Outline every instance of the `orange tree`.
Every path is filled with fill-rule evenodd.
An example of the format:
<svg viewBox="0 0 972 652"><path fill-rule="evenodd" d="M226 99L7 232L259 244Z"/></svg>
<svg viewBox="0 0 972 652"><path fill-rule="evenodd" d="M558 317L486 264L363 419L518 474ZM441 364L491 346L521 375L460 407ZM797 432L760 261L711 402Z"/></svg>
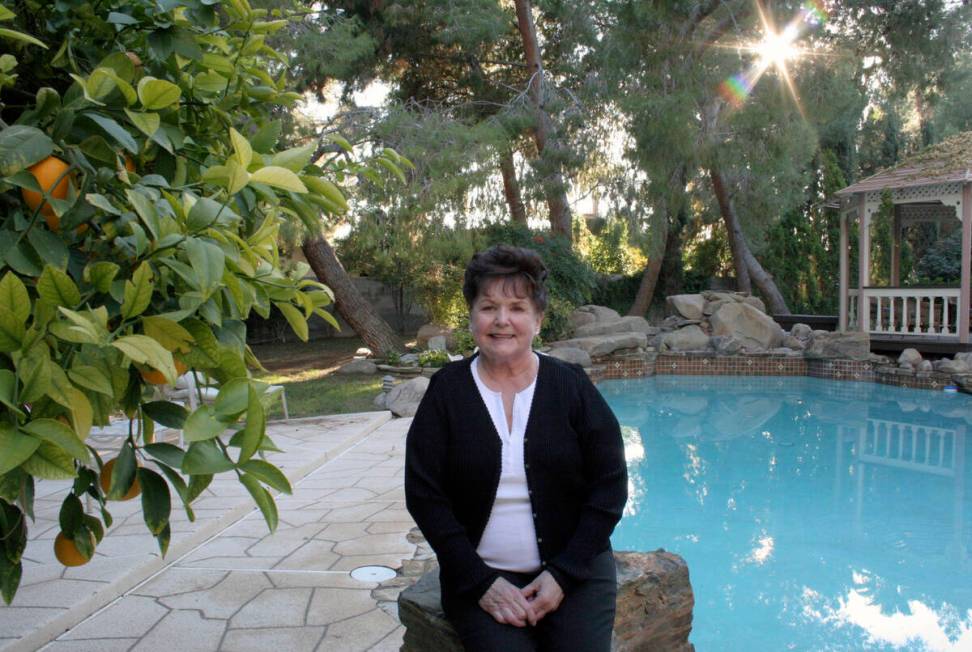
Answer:
<svg viewBox="0 0 972 652"><path fill-rule="evenodd" d="M9 604L19 584L36 479L74 480L60 508L59 557L77 563L89 560L111 519L105 501L140 496L144 520L164 555L169 542L172 491L192 520L192 503L218 473L236 473L273 530L278 518L270 490L291 491L286 477L262 455L276 447L266 434L267 386L251 378L248 370L260 366L246 344L244 320L253 311L266 317L275 305L304 340L312 314L334 321L323 308L333 300L326 286L304 279L306 265L284 265L276 252L278 227L291 218L316 228L321 212L342 213L347 204L331 178L371 169L323 170L311 162L314 146L279 150L280 123L272 118L299 98L286 90L282 57L266 45L266 37L287 24L287 18L251 8L246 0L19 0L0 5L0 198L0 592ZM190 413L179 404L155 399L152 382L172 383L186 366L220 382L218 399ZM130 419L129 434L109 467L86 441L90 431L121 412ZM184 430L185 448L154 439L155 423ZM87 514L81 499L87 495L98 508Z"/></svg>

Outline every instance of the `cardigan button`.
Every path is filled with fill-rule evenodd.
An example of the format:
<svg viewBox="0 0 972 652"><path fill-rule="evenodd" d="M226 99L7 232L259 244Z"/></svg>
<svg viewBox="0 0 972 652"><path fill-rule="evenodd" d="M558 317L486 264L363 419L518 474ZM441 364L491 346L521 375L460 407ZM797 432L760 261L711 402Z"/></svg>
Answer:
<svg viewBox="0 0 972 652"><path fill-rule="evenodd" d="M525 463L524 465L525 469L529 469L529 463Z"/></svg>
<svg viewBox="0 0 972 652"><path fill-rule="evenodd" d="M537 513L535 512L533 512L533 517L536 518L537 518Z"/></svg>
<svg viewBox="0 0 972 652"><path fill-rule="evenodd" d="M538 543L542 543L543 540L542 537L538 537L537 540Z"/></svg>

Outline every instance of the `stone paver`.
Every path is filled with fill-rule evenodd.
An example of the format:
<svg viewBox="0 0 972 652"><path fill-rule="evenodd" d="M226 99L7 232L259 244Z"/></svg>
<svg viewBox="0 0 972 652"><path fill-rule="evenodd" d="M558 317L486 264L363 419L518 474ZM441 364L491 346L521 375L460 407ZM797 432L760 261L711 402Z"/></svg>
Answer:
<svg viewBox="0 0 972 652"><path fill-rule="evenodd" d="M236 632L246 605L253 600L275 600L273 592L286 587L269 579L267 572L285 559L291 559L331 523L322 520L332 511L350 506L339 499L313 514L282 508L279 535L271 536L249 497L233 478L217 478L194 505L197 518L192 524L179 509L173 508L171 541L167 559L160 559L154 539L143 526L138 501L110 504L115 522L88 565L66 569L55 562L51 544L57 532L57 514L68 483L46 481L38 483L35 503L37 520L31 527L20 591L11 606L0 606L0 652L36 650L50 641L45 650L105 649L146 650L180 650L254 649ZM366 487L354 489L354 482L376 465L394 460L404 432L398 423L371 441L369 436L391 417L386 411L269 423L268 433L283 451L268 458L285 472L298 494L302 479L327 477L327 464L341 462L353 447L369 437L368 449L338 468L357 471L357 478L341 477L330 490L321 489L322 495L311 495L303 502L310 508L333 490L353 489L362 492L349 495L370 498L376 493ZM262 632L259 640L280 641L281 649L303 649L312 638L316 647L325 635L324 627L304 626L306 615L300 615L298 629L284 633ZM107 454L120 442L117 437L91 438L92 444ZM304 612L318 585L307 582ZM339 553L329 553L328 567L341 559ZM293 571L317 572L305 563ZM277 497L281 506L291 497ZM337 542L318 542L331 547Z"/></svg>
<svg viewBox="0 0 972 652"><path fill-rule="evenodd" d="M349 571L361 565L386 565L409 577L419 572L429 551L409 534L414 527L401 495L405 434L410 420L394 420L386 423L294 483L294 494L277 498L280 519L277 531L270 535L258 511L252 510L205 541L197 542L152 577L135 585L100 611L80 622L42 649L53 652L74 650L205 651L295 650L391 652L400 648L404 631L397 618L396 595L411 580L400 576L383 585L351 579ZM301 432L272 435L281 448L298 441L304 453L314 446L313 437ZM0 632L4 613L0 608Z"/></svg>

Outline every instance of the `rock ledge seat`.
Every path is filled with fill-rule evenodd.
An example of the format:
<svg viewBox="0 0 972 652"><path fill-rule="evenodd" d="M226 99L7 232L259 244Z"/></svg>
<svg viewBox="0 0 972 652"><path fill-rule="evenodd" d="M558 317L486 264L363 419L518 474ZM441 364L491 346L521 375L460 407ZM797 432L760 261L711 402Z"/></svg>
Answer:
<svg viewBox="0 0 972 652"><path fill-rule="evenodd" d="M615 552L618 575L617 611L611 652L694 652L694 647L688 640L691 629L694 601L687 565L680 556L661 550L654 552ZM404 590L398 597L399 617L406 630L401 652L462 652L462 647L454 630L442 612L437 568L426 573L412 586Z"/></svg>

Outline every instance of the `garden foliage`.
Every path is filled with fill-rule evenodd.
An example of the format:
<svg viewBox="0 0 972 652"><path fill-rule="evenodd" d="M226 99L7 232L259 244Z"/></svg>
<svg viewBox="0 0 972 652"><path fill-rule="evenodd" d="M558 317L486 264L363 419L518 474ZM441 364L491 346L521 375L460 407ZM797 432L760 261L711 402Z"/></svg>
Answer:
<svg viewBox="0 0 972 652"><path fill-rule="evenodd" d="M266 316L275 305L304 340L309 316L334 320L324 309L333 299L327 287L304 278L306 265L284 266L277 253L278 227L293 218L315 227L321 212L343 213L347 205L335 183L344 172L325 172L311 161L316 144L279 151L276 112L299 98L287 89L283 56L267 46L267 36L287 25L287 18L251 8L246 0L111 0L104 2L23 0L0 7L0 41L8 53L0 57L0 347L0 590L8 603L19 586L36 479L74 480L60 509L60 529L85 562L112 521L105 501L122 498L138 483L145 522L164 555L170 540L171 492L193 519L192 503L219 472L235 474L259 507L272 530L278 522L271 490L291 491L285 475L261 456L276 447L266 434L267 386L251 378L248 369L260 366L246 345L245 318L252 312ZM172 383L186 367L220 382L218 399L193 411L157 397L152 383ZM122 412L132 425L108 477L98 481L103 462L87 441L90 431ZM154 440L155 423L184 430L185 447ZM51 157L64 163L54 180L30 172ZM83 498L90 498L98 511L86 513Z"/></svg>

